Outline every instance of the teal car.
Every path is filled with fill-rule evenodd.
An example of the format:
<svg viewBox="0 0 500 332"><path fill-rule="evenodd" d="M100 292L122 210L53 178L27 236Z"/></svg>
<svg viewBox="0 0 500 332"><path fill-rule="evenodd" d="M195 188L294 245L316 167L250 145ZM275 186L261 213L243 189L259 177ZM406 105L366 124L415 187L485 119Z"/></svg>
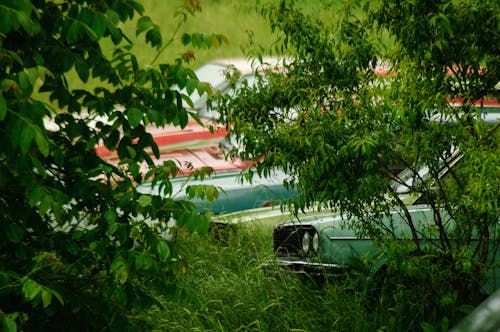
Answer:
<svg viewBox="0 0 500 332"><path fill-rule="evenodd" d="M172 193L171 197L175 199L189 199L186 192L187 186L204 185L210 185L216 187L219 192L219 197L211 202L207 199L193 198L189 200L198 206L200 212L208 212L213 214L230 213L258 208L268 206L278 205L282 202L298 194L294 190L289 190L283 185L286 175L281 171L272 172L268 177L262 177L255 175L251 183L242 179L240 175L241 170L218 171L211 177L200 180L196 180L185 177L176 177L171 180L172 188ZM159 184L153 186L151 181L140 186L137 190L142 194L162 196Z"/></svg>
<svg viewBox="0 0 500 332"><path fill-rule="evenodd" d="M312 212L277 223L274 227L273 234L273 243L277 264L291 269L296 272L310 275L343 273L350 269L354 258L364 258L382 265L385 259L380 248L375 241L368 237L358 236L351 226L352 219L347 219L339 213L331 212ZM410 244L413 240L413 232L418 233L418 241L422 244L429 245L439 250L439 231L435 221L436 215L435 209L427 202L425 198L404 190L413 179L408 177L405 184L396 189L399 197L406 206L406 212L399 208L392 208L382 219L385 231L398 241L405 241ZM493 267L488 273L482 286L483 291L490 293L500 287L500 258L495 249L491 251L488 260L494 262ZM453 219L444 209L440 209L439 214L442 225L448 234L456 225ZM452 160L448 160L446 169L443 169L441 176L446 176L447 170L452 168L462 158L457 150ZM428 170L424 166L419 173L424 179ZM478 239L472 237L470 244L473 248ZM412 229L408 221L409 217L412 221ZM496 234L494 228L489 234ZM496 229L500 226L497 222ZM401 178L405 176L403 171Z"/></svg>
<svg viewBox="0 0 500 332"><path fill-rule="evenodd" d="M343 273L350 269L353 258L366 258L383 264L384 258L380 249L375 241L368 237L361 237L350 227L349 221L339 213L328 211L307 211L295 216L276 207L268 207L222 215L217 217L214 222L227 225L234 224L259 223L261 227L272 229L273 235L273 243L276 260L270 263L289 268L298 274L319 275L327 275ZM400 200L406 204L407 212L395 207L383 217L383 222L388 232L392 234L395 239L412 242L412 230L407 221L408 213L418 233L420 241L432 245L438 243L439 233L435 224L434 209L427 203L425 198L414 193L409 190L416 180L412 171L402 171L399 176L400 182L394 188ZM500 287L500 260L498 256L490 258L495 260L495 267L486 278L486 282L483 286L483 290L489 293ZM445 164L439 175L443 178L462 158L458 150L455 150ZM453 220L443 209L440 213L444 227L452 229L455 225ZM429 175L429 170L426 166L418 171L418 179L426 179Z"/></svg>

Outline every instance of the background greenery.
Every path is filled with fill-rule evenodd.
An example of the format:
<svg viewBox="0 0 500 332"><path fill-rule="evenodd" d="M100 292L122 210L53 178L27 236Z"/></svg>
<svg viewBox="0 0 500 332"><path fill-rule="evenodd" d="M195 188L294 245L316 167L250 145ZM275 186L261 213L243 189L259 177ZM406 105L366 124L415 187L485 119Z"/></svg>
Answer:
<svg viewBox="0 0 500 332"><path fill-rule="evenodd" d="M195 68L210 60L221 58L246 56L243 49L249 49L252 38L257 41L262 48L267 49L276 41L277 36L272 34L270 26L257 10L256 5L260 1L250 0L200 0L202 10L193 17L189 18L188 23L182 28L181 32L196 32L219 33L227 36L227 44L217 49L204 49L194 50L195 58L190 65ZM173 9L182 1L176 0L141 0L147 14L160 25L162 32L168 37L176 27L176 22L172 17ZM308 12L316 13L317 17L324 21L332 20L331 8L337 8L343 1L333 0L302 0L297 3ZM143 59L146 63L154 58L155 52L141 40L137 40L133 49L139 59ZM184 46L178 40L160 56L160 61L167 62L186 51ZM124 30L133 36L136 27L131 23L124 26Z"/></svg>

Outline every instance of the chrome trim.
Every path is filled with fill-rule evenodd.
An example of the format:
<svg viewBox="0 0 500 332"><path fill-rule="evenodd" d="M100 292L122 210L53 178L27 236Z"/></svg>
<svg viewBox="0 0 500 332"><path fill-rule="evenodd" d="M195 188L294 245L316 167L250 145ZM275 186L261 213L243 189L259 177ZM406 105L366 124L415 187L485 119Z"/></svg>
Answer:
<svg viewBox="0 0 500 332"><path fill-rule="evenodd" d="M330 240L336 240L334 241L341 240L346 240L350 241L355 240L373 240L369 237L356 237L354 236L350 237L346 237L348 236L342 237L331 236L327 238Z"/></svg>
<svg viewBox="0 0 500 332"><path fill-rule="evenodd" d="M276 260L277 264L282 266L299 265L312 267L331 268L340 269L340 268L344 269L346 267L343 265L336 264L330 263L324 263L310 262L302 260L293 261L287 260Z"/></svg>

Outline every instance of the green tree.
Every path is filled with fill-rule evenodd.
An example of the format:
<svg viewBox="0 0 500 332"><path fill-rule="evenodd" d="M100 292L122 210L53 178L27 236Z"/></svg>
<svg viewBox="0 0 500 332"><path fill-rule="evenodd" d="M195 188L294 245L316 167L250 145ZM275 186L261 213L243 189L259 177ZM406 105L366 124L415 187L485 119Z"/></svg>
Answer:
<svg viewBox="0 0 500 332"><path fill-rule="evenodd" d="M380 239L389 235L380 218L391 207L398 206L408 211L391 184L403 181L398 174L402 168L408 168L415 181L408 189L429 201L436 213L434 225L439 231L439 239L435 244L445 255L451 269L456 269L456 280L449 280L460 291L461 301L470 301L474 288L464 274L477 281L492 265L499 239L497 227L499 218L498 194L499 170L498 125L488 125L481 117L486 111L486 101L499 97L498 83L500 71L499 1L404 1L382 0L368 2L362 7L347 3L334 12L333 23L324 23L300 10L293 1L268 2L259 9L279 37L271 52L288 55L281 69L267 71L260 85L242 88L235 98L222 97L219 101L219 108L237 142L244 158L255 160L258 172L265 174L274 167L282 167L291 177L289 185L297 187L302 197L294 203L296 211L307 206L339 210L347 216L355 216L352 226L362 235L368 234ZM450 157L457 147L462 159L449 177L440 177L443 161ZM439 216L438 210L444 210L455 219L457 227L446 228ZM422 254L428 249L415 231L412 235L414 252ZM428 175L425 179L419 171L424 165L428 167ZM407 212L407 222L412 229L415 223ZM478 239L477 246L471 246L473 237Z"/></svg>
<svg viewBox="0 0 500 332"><path fill-rule="evenodd" d="M208 229L208 217L198 214L190 202L139 195L135 190L135 186L152 177L167 184L169 176L175 176L177 169L174 161L155 167L152 159L159 156L159 150L147 128L148 124L185 126L191 114L183 107L184 102L190 103L189 96L178 92L185 88L190 93L196 89L201 94L209 90L186 65L190 58L190 51L169 63L157 63L163 50L179 39L185 46L210 47L219 45L225 37L214 34L179 34L179 29L166 39L161 33L158 25L145 15L143 6L136 0L64 1L32 0L5 0L0 3L0 184L0 330L15 331L17 327L26 330L122 330L147 328L134 318L136 313L154 303L157 296L175 296L178 292L175 286L176 273L183 269L183 253L179 248L159 235L165 231L169 220L174 217L179 227L203 233ZM136 23L136 36L141 35L158 55L151 64L140 63L131 50L134 38L123 33L122 26ZM199 1L183 1L173 15L180 28L200 7ZM117 153L121 161L118 167L107 163L97 157L94 148L98 143ZM142 175L138 166L146 162L150 170ZM114 46L112 53L104 50Z"/></svg>

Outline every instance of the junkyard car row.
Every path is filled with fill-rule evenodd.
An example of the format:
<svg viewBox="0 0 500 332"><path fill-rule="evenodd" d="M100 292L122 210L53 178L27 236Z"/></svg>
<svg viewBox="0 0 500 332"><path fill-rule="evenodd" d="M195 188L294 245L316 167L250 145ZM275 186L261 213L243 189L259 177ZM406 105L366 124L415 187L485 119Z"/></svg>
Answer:
<svg viewBox="0 0 500 332"><path fill-rule="evenodd" d="M214 223L227 224L254 222L273 224L273 242L276 259L275 263L301 274L337 274L349 270L349 262L352 257L379 258L380 250L370 237L359 237L342 214L330 211L302 213L294 216L278 206L298 193L286 190L283 183L287 175L278 169L269 177L256 177L252 183L245 182L239 176L241 169L251 168L253 165L235 157L228 157L223 148L217 144L227 133L223 130L211 132L195 123L191 123L186 130L164 134L164 139L159 132L156 136L162 142L160 162L169 159L178 160L180 166L180 175L187 175L190 171L206 166L212 166L216 175L203 181L186 182L187 178L181 176L172 180L173 190L172 198L186 198L186 186L194 184L206 184L215 186L221 190L220 198L212 202L199 199L194 201L202 211L215 214ZM427 203L426 198L404 190L396 188L400 198L405 204L408 212L418 229L421 240L431 243L438 235L428 226L433 223L435 210ZM215 89L224 92L229 86L225 71L227 65L231 64L242 73L241 80L252 81L252 67L245 61L230 60L210 63L200 68L197 73L201 80L209 82ZM383 222L397 240L408 239L411 231L405 221L406 215L398 208L393 208L384 218ZM193 95L193 102L198 113L206 122L218 118L218 114L206 107L206 96ZM496 125L500 119L500 104L496 101L484 106L484 121ZM491 292L500 286L500 262L497 254L496 261L496 268L491 271L483 287ZM460 160L460 153L457 149L443 164L443 168L440 174L444 177ZM137 189L143 194L162 195L156 187L147 182ZM445 211L440 210L441 217L448 227L455 227L452 219ZM103 150L99 152L103 158L113 159L111 154ZM426 169L424 165L419 172L425 179ZM412 181L412 178L404 179L404 170L401 174L402 181ZM191 131L191 137L185 134ZM410 184L401 187L412 187Z"/></svg>

